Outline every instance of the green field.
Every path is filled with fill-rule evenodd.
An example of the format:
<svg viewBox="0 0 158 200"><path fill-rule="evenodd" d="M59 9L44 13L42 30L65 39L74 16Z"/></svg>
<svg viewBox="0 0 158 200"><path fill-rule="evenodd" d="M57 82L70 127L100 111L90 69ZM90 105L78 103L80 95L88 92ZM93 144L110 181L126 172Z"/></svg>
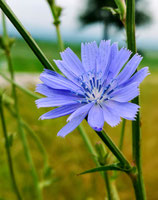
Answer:
<svg viewBox="0 0 158 200"><path fill-rule="evenodd" d="M34 102L35 99L24 94L18 89L20 112L23 118L32 128L40 138L44 145L48 153L50 164L53 168L53 180L52 184L45 188L43 193L44 197L44 200L100 200L105 198L105 191L104 182L98 173L90 174L82 176L76 176L76 174L90 168L95 167L90 154L86 148L82 139L78 131L76 130L63 139L56 136L57 132L66 124L66 117L52 120L38 120L39 116L49 109L37 109ZM140 66L150 66L151 75L141 84L141 100L142 132L143 169L144 176L147 192L148 200L156 200L158 196L157 184L158 182L158 161L157 157L158 153L158 96L158 52L144 52L144 59ZM25 200L35 200L32 179L27 162L26 162L16 127L16 121L5 109L5 114L7 123L8 133L15 135L12 148L12 155L14 159L14 167L16 174L17 180ZM20 40L15 43L12 53L14 68L17 72L40 72L44 69L42 66L25 43ZM12 190L4 146L4 140L2 136L2 130L0 126L0 200L14 200L16 199ZM121 200L133 200L134 196L132 186L130 180L125 174L121 174L117 180L117 184ZM59 58L58 53L58 48L54 43L37 41L42 49L51 61L55 58ZM132 161L131 150L131 123L127 121L123 151L130 161ZM41 178L42 158L38 150L31 137L27 134L32 155ZM118 145L121 124L115 128L111 128L107 125L105 125L105 129ZM85 127L89 136L94 144L99 140L94 131L84 122L83 124ZM6 63L3 55L0 56L0 70L6 70ZM75 52L80 56L80 45L70 45ZM30 83L30 89L34 91L35 86ZM10 88L7 88L5 93L10 94Z"/></svg>

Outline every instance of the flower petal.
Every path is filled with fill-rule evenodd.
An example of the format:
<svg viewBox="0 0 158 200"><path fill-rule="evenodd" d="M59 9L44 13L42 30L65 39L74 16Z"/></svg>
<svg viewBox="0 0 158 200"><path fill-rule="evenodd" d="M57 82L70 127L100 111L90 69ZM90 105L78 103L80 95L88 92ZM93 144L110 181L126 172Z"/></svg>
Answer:
<svg viewBox="0 0 158 200"><path fill-rule="evenodd" d="M51 74L46 71L44 71L40 76L40 80L42 81L48 86L55 89L71 90L76 91L81 91L81 88L71 81L66 78L55 72L50 72L53 74ZM51 71L50 69L49 71Z"/></svg>
<svg viewBox="0 0 158 200"><path fill-rule="evenodd" d="M103 114L104 118L104 122L105 121L112 127L113 127L119 124L121 120L121 119L119 115L115 115L117 114L110 108L109 108L104 104L102 104Z"/></svg>
<svg viewBox="0 0 158 200"><path fill-rule="evenodd" d="M74 97L66 96L68 97L64 96L57 96L55 97L51 98L53 97L42 98L35 101L38 108L43 107L52 107L61 106L69 104L76 104L78 100Z"/></svg>
<svg viewBox="0 0 158 200"><path fill-rule="evenodd" d="M83 74L85 72L81 62L75 53L69 48L68 48L63 52L61 54L62 60L65 62L66 66L65 66L68 70L72 71L75 75L79 76Z"/></svg>
<svg viewBox="0 0 158 200"><path fill-rule="evenodd" d="M116 113L117 116L120 116L126 119L130 120L134 120L138 111L139 107L138 105L128 102L122 103L124 102L119 102L110 100L105 103L106 107L112 110Z"/></svg>
<svg viewBox="0 0 158 200"><path fill-rule="evenodd" d="M72 132L83 120L86 116L87 114L88 113L83 113L85 114L80 115L77 117L73 119L69 122L58 132L57 136L65 137L68 133Z"/></svg>
<svg viewBox="0 0 158 200"><path fill-rule="evenodd" d="M68 90L54 89L44 84L37 84L36 88L36 92L37 92L48 97L56 97L57 95L60 96L58 95L67 96L71 96L76 97L80 99L80 98L84 98L84 95Z"/></svg>
<svg viewBox="0 0 158 200"><path fill-rule="evenodd" d="M96 70L98 73L101 72L104 74L105 71L108 63L110 52L111 49L110 44L110 40L104 41L106 40L102 40L100 43L99 48L99 52L97 58L97 70Z"/></svg>
<svg viewBox="0 0 158 200"><path fill-rule="evenodd" d="M51 119L56 118L70 114L80 107L82 105L79 103L75 103L77 104L72 104L59 107L48 112L42 115L42 116L39 118L43 120L44 119Z"/></svg>
<svg viewBox="0 0 158 200"><path fill-rule="evenodd" d="M81 53L82 63L85 70L87 72L95 70L96 63L96 59L98 54L98 48L96 42L91 42L93 43L87 43L83 44L82 42L81 47Z"/></svg>
<svg viewBox="0 0 158 200"><path fill-rule="evenodd" d="M118 51L117 55L112 61L111 65L109 69L109 76L111 77L108 77L109 81L111 80L109 79L115 78L115 77L119 72L124 65L128 60L131 54L131 51L130 51L125 48L121 48L119 52Z"/></svg>
<svg viewBox="0 0 158 200"><path fill-rule="evenodd" d="M118 53L118 44L117 43L113 43L110 48L110 53L107 66L105 72L103 74L102 78L102 82L106 80L109 72L109 70L111 66L113 60L114 60Z"/></svg>
<svg viewBox="0 0 158 200"><path fill-rule="evenodd" d="M136 83L132 83L134 84L131 84L125 87L119 89L113 90L115 91L111 93L110 96L111 100L115 100L121 102L127 102L131 100L137 96L139 95L139 91L138 84Z"/></svg>
<svg viewBox="0 0 158 200"><path fill-rule="evenodd" d="M145 67L143 68L137 72L128 80L121 85L121 87L124 87L130 84L135 83L138 85L144 80L144 78L150 74L149 72L149 68L147 67Z"/></svg>
<svg viewBox="0 0 158 200"><path fill-rule="evenodd" d="M68 117L67 121L71 121L71 120L79 115L80 115L87 112L87 114L90 109L94 104L95 103L89 103L87 104L86 104L79 108Z"/></svg>
<svg viewBox="0 0 158 200"><path fill-rule="evenodd" d="M120 84L124 82L129 79L136 70L142 59L142 57L137 54L135 54L126 65L122 71L120 73L117 78L117 79L119 83Z"/></svg>
<svg viewBox="0 0 158 200"><path fill-rule="evenodd" d="M75 84L80 85L78 80L78 76L75 74L69 69L68 68L65 62L61 60L53 60L61 72L70 80L75 83Z"/></svg>
<svg viewBox="0 0 158 200"><path fill-rule="evenodd" d="M104 118L102 108L101 109L100 105L94 105L90 110L88 114L88 122L89 124L93 129L97 131L101 131L103 127L104 123Z"/></svg>

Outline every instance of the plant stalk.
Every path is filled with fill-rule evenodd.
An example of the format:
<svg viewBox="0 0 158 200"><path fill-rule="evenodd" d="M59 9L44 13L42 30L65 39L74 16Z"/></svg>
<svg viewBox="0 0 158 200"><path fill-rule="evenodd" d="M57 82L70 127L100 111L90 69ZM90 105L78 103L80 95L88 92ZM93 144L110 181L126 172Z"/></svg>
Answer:
<svg viewBox="0 0 158 200"><path fill-rule="evenodd" d="M6 122L5 124L5 119L3 111L2 100L2 95L0 98L0 113L2 125L3 133L5 140L5 147L7 155L9 169L12 182L13 188L18 200L22 200L22 198L18 188L18 185L17 185L14 171L12 158L10 150L10 146L8 137L7 133Z"/></svg>
<svg viewBox="0 0 158 200"><path fill-rule="evenodd" d="M140 120L140 113L138 113L135 121L132 121L132 143L133 157L133 161L136 166L137 172L134 179L133 177L132 180L135 191L136 199L139 200L146 200L146 196L145 187L143 179L142 170L141 151L141 139ZM135 28L135 0L127 0L126 3L127 10L126 21L126 26L127 42L127 46L133 53L134 55L136 52L136 47ZM138 105L139 105L139 97L136 97L132 102Z"/></svg>
<svg viewBox="0 0 158 200"><path fill-rule="evenodd" d="M123 118L121 131L119 144L119 148L122 152L123 144L123 143L125 131L126 120L124 119Z"/></svg>
<svg viewBox="0 0 158 200"><path fill-rule="evenodd" d="M58 42L60 49L60 51L63 51L64 49L64 45L61 35L60 30L60 26L59 28L60 23L58 18L55 13L54 6L55 5L51 6L50 7L51 11L53 19L54 19L54 25L56 29L57 39L58 37Z"/></svg>

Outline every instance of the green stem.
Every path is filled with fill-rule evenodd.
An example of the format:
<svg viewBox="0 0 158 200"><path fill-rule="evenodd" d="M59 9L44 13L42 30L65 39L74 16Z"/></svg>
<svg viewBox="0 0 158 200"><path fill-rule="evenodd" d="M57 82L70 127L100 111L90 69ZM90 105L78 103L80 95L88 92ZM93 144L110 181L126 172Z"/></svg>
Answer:
<svg viewBox="0 0 158 200"><path fill-rule="evenodd" d="M56 31L58 39L60 50L61 51L65 50L64 49L64 45L61 37L59 24L57 24L56 26L55 24L56 30Z"/></svg>
<svg viewBox="0 0 158 200"><path fill-rule="evenodd" d="M118 146L120 150L121 152L123 147L123 142L124 138L125 128L126 120L124 119L123 118L121 131L119 145ZM115 181L118 176L118 171L114 171L112 177L113 181L114 179ZM117 158L114 158L115 163L117 160Z"/></svg>
<svg viewBox="0 0 158 200"><path fill-rule="evenodd" d="M5 139L5 145L7 156L9 169L12 182L13 188L17 197L18 200L22 200L22 198L19 191L16 181L14 172L12 158L10 150L10 146L9 144L7 132L5 120L4 116L2 103L2 99L1 98L3 97L0 97L0 113L2 125L4 137Z"/></svg>
<svg viewBox="0 0 158 200"><path fill-rule="evenodd" d="M30 47L34 53L40 61L45 68L52 69L53 67L46 57L45 56L39 47L31 36L29 32L28 33L26 29L25 29L21 23L14 14L7 4L4 0L0 0L0 7L18 31L22 36L27 43Z"/></svg>
<svg viewBox="0 0 158 200"><path fill-rule="evenodd" d="M97 132L96 130L96 132L98 135L102 140L105 144L111 151L116 157L124 167L131 168L131 166L127 159L125 157L119 149L114 143L110 137L104 132L106 131Z"/></svg>
<svg viewBox="0 0 158 200"><path fill-rule="evenodd" d="M100 165L97 158L97 154L89 138L86 133L86 132L83 127L81 123L78 127L78 129L83 140L88 149L91 154L96 165L96 166L100 166Z"/></svg>
<svg viewBox="0 0 158 200"><path fill-rule="evenodd" d="M123 118L121 131L119 145L119 149L122 150L123 146L123 142L124 138L125 128L126 120L124 119Z"/></svg>
<svg viewBox="0 0 158 200"><path fill-rule="evenodd" d="M48 3L50 7L53 19L54 19L54 24L56 29L57 39L58 37L58 42L60 49L60 51L63 51L64 49L64 44L61 36L60 29L59 24L60 26L59 16L56 15L55 8L55 0L54 3L52 5Z"/></svg>
<svg viewBox="0 0 158 200"><path fill-rule="evenodd" d="M118 8L120 16L120 20L121 20L123 24L125 24L126 18L126 5L125 0L115 0L115 2Z"/></svg>
<svg viewBox="0 0 158 200"><path fill-rule="evenodd" d="M132 121L132 136L133 156L133 160L136 166L137 172L137 173L134 179L133 177L132 179L135 190L136 199L139 200L145 200L146 198L146 194L145 189L142 172L141 152L141 139L140 120L140 114L138 113L135 121ZM130 49L135 55L136 51L136 47L135 28L135 0L129 0L131 1L126 1L127 10L126 23L127 44L129 50ZM139 105L139 97L136 97L132 102Z"/></svg>
<svg viewBox="0 0 158 200"><path fill-rule="evenodd" d="M108 177L108 172L105 172L103 173L104 175L105 184L107 189L107 194L108 200L112 200L113 199L112 196L112 188L109 176Z"/></svg>
<svg viewBox="0 0 158 200"><path fill-rule="evenodd" d="M24 127L30 135L35 142L39 150L43 156L44 170L49 166L47 153L43 145L40 140L37 136L36 134L24 120L22 120L22 123Z"/></svg>

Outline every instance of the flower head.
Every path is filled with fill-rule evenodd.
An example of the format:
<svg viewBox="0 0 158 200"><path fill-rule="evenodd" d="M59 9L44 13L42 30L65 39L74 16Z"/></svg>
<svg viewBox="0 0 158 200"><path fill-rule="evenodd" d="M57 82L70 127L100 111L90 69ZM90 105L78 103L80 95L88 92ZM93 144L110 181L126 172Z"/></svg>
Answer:
<svg viewBox="0 0 158 200"><path fill-rule="evenodd" d="M46 98L42 98L36 101L37 107L58 107L44 114L39 118L44 119L51 119L71 114L67 119L68 123L58 132L58 135L64 137L78 126L86 116L89 124L94 130L101 131L105 122L113 127L120 123L122 117L129 120L134 120L139 107L138 105L128 102L139 95L139 85L148 74L148 67L143 68L134 74L138 66L142 59L140 55L136 54L129 60L132 52L124 48L118 49L117 43L110 44L110 41L106 41L102 40L98 48L96 42L81 44L81 61L70 48L67 48L61 55L62 60L55 60L56 64L65 77L53 71L45 69L40 78L43 83L37 85L36 91L46 96Z"/></svg>

